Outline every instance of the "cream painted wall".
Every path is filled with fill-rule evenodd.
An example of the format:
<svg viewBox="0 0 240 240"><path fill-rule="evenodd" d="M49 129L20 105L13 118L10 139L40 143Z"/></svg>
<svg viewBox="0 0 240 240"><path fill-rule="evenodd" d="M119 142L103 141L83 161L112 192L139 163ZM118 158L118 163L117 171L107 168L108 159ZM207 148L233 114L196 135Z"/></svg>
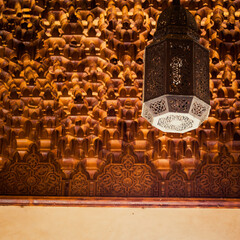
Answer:
<svg viewBox="0 0 240 240"><path fill-rule="evenodd" d="M100 208L62 207L24 207L2 206L0 209L0 239L3 240L91 240L240 240L240 210L236 209L188 209L180 208L176 209L164 208Z"/></svg>

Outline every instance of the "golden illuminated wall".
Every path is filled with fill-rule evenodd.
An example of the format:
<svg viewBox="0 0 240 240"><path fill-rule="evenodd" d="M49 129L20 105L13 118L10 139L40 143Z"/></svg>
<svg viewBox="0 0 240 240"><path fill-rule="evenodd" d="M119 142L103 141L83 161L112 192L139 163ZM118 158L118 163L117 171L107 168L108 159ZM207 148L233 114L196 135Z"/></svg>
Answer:
<svg viewBox="0 0 240 240"><path fill-rule="evenodd" d="M205 0L180 1L194 15L201 35L201 44L210 50L210 70L211 110L210 117L196 130L182 134L168 134L155 129L141 117L143 74L143 55L145 46L151 42L156 26L157 16L169 5L168 1L114 1L56 0L52 1L38 0L0 0L0 186L0 194L5 195L87 196L168 197L240 197L240 141L239 118L240 108L238 84L240 77L240 1L220 0L211 1Z"/></svg>

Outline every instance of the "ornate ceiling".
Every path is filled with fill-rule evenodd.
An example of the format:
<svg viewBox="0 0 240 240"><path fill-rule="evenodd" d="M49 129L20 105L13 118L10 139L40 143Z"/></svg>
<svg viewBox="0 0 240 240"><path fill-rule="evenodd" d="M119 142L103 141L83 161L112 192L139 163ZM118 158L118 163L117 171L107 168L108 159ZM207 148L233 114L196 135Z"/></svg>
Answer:
<svg viewBox="0 0 240 240"><path fill-rule="evenodd" d="M49 196L125 197L134 197L235 198L240 198L240 106L238 85L240 80L240 1L220 0L185 0L180 2L195 16L201 38L200 43L210 50L210 70L211 112L209 118L198 129L182 134L165 133L153 127L141 117L143 74L143 55L145 46L151 42L156 28L156 20L161 11L167 7L169 1L126 1L98 0L94 1L76 0L56 0L52 1L40 0L0 0L0 191L0 195Z"/></svg>

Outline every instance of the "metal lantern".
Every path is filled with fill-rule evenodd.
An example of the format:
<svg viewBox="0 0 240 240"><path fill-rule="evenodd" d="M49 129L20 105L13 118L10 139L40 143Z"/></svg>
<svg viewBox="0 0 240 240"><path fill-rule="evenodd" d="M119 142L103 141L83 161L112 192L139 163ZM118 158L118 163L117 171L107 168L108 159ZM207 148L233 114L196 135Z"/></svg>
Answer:
<svg viewBox="0 0 240 240"><path fill-rule="evenodd" d="M144 60L145 66L142 116L150 122L155 127L165 132L170 132L183 133L198 128L203 121L207 119L210 109L209 78L209 51L200 44L197 26L193 15L181 5L179 1L174 0L172 5L162 12L158 19L156 32L152 43L146 47Z"/></svg>

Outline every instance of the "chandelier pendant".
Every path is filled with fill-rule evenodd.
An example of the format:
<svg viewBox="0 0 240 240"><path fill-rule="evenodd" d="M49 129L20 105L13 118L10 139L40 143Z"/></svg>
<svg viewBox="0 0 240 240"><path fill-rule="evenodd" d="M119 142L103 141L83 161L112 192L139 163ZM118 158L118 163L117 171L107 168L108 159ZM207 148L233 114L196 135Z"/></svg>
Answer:
<svg viewBox="0 0 240 240"><path fill-rule="evenodd" d="M145 48L144 59L144 76L142 116L150 122L155 127L165 132L183 133L197 128L207 119L211 108L210 103L209 80L209 51L199 43L199 38L197 26L194 17L190 12L180 5L180 1L174 0L172 5L162 12L158 19L157 25L157 29L154 36L153 42Z"/></svg>

